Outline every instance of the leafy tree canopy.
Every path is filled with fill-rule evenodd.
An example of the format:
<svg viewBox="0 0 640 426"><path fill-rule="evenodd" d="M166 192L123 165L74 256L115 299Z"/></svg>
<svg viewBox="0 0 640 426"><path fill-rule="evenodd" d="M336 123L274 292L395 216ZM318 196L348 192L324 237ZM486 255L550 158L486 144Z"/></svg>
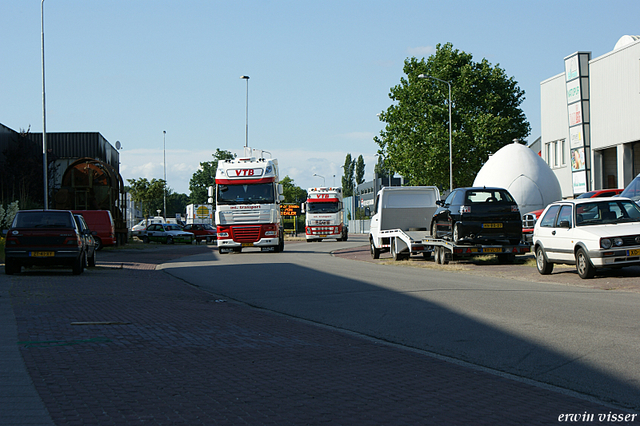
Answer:
<svg viewBox="0 0 640 426"><path fill-rule="evenodd" d="M284 203L291 203L300 204L306 201L307 197L307 191L301 188L294 184L294 180L288 176L285 176L279 183L283 185L284 197Z"/></svg>
<svg viewBox="0 0 640 426"><path fill-rule="evenodd" d="M208 186L215 186L215 176L218 164L219 161L230 160L235 158L237 156L229 151L216 148L216 152L212 155L215 160L207 162L201 162L200 167L193 175L189 183L190 194L189 201L194 204L203 204L207 203L208 197ZM215 207L215 198L213 203Z"/></svg>
<svg viewBox="0 0 640 426"><path fill-rule="evenodd" d="M155 216L158 210L163 210L164 200L164 193L166 182L162 179L153 179L149 181L145 178L141 178L137 179L126 179L129 184L129 192L133 200L137 202L141 203L141 210L145 216ZM167 197L169 197L171 190L167 188Z"/></svg>
<svg viewBox="0 0 640 426"><path fill-rule="evenodd" d="M389 96L394 103L379 115L380 120L386 123L385 128L373 139L380 147L379 152L385 156L385 167L401 174L413 185L435 185L441 188L449 188L449 114L448 105L449 93L447 84L430 78L419 78L420 73L451 83L452 111L452 150L454 187L469 186L490 155L517 138L524 139L530 134L530 126L520 106L524 99L524 91L519 88L516 81L497 65L493 67L485 58L480 62L474 62L471 55L453 48L451 42L444 45L437 44L436 53L427 59L406 58L403 70L406 75L397 86L391 88Z"/></svg>

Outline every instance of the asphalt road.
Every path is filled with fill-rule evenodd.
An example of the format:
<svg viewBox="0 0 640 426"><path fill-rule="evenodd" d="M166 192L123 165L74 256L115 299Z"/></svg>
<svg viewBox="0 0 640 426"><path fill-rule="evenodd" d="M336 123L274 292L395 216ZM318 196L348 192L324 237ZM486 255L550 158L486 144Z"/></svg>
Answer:
<svg viewBox="0 0 640 426"><path fill-rule="evenodd" d="M346 242L288 243L284 253L262 253L252 248L241 253L220 255L215 252L183 258L161 265L166 272L217 295L283 314L377 338L486 368L591 396L605 402L640 410L640 337L637 331L640 292L610 291L572 285L519 280L461 270L456 271L407 267L358 261L330 255L332 251L363 246L364 240L360 237Z"/></svg>

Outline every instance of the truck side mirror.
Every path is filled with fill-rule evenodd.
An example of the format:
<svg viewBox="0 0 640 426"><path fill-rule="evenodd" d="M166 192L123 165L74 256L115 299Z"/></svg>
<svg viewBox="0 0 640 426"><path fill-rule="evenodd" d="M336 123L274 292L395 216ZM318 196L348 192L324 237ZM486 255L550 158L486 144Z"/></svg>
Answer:
<svg viewBox="0 0 640 426"><path fill-rule="evenodd" d="M285 198L284 195L280 195L279 194L278 199L280 202L284 201Z"/></svg>
<svg viewBox="0 0 640 426"><path fill-rule="evenodd" d="M282 184L278 184L278 194L282 194L284 193L283 186Z"/></svg>
<svg viewBox="0 0 640 426"><path fill-rule="evenodd" d="M301 213L304 214L305 214L305 211L306 203L301 203L300 208L301 206Z"/></svg>
<svg viewBox="0 0 640 426"><path fill-rule="evenodd" d="M343 202L339 202L338 205L338 209L341 210L343 209Z"/></svg>

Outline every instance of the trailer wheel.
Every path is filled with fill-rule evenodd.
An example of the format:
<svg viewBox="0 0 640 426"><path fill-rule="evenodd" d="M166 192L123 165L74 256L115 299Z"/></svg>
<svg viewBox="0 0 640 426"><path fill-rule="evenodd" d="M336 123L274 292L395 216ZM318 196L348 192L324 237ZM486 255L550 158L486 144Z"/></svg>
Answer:
<svg viewBox="0 0 640 426"><path fill-rule="evenodd" d="M449 263L450 260L447 257L448 250L447 250L443 247L441 247L441 263L444 265L450 264Z"/></svg>
<svg viewBox="0 0 640 426"><path fill-rule="evenodd" d="M434 260L436 264L442 264L441 253L441 248L439 247L435 247L434 250Z"/></svg>
<svg viewBox="0 0 640 426"><path fill-rule="evenodd" d="M373 244L373 240L370 240L370 253L372 258L375 259L379 259L380 255L380 250L376 248L374 242Z"/></svg>

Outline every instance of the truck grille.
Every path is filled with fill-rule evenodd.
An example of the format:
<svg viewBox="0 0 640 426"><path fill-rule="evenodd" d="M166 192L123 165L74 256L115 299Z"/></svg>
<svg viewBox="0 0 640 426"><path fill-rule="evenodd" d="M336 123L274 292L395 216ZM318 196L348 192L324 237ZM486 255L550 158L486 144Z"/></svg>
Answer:
<svg viewBox="0 0 640 426"><path fill-rule="evenodd" d="M248 226L244 227L232 227L233 233L233 240L237 242L255 242L259 241L260 237L260 226Z"/></svg>

